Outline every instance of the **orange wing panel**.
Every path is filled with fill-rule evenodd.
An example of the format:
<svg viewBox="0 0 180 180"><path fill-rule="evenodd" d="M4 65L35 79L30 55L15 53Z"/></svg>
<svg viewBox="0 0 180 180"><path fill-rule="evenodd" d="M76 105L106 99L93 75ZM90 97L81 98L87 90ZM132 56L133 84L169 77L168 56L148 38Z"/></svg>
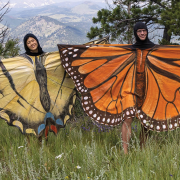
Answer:
<svg viewBox="0 0 180 180"><path fill-rule="evenodd" d="M121 66L132 54L128 54L128 55L121 56L110 61L106 63L97 69L92 72L86 77L84 81L84 85L88 88L92 88L95 87L100 84L106 80Z"/></svg>
<svg viewBox="0 0 180 180"><path fill-rule="evenodd" d="M80 66L87 63L92 61L94 59L78 59L80 60L76 60L72 62L71 66Z"/></svg>
<svg viewBox="0 0 180 180"><path fill-rule="evenodd" d="M117 114L118 113L116 105L116 101L112 101L114 102L111 102L107 108L107 112L114 114Z"/></svg>
<svg viewBox="0 0 180 180"><path fill-rule="evenodd" d="M135 71L133 63L135 62L130 63L127 67L126 65L126 68L124 70L124 81L121 91L121 96L124 97L128 95L133 95L131 94L135 95L134 94L135 89L132 87L135 87L135 81L132 80L134 80L133 77L135 76L135 72L133 71ZM119 76L122 76L120 72ZM127 72L128 71L127 75L125 72Z"/></svg>
<svg viewBox="0 0 180 180"><path fill-rule="evenodd" d="M178 112L174 104L170 103L167 104L166 113L166 119L169 119L173 117L178 116L179 113Z"/></svg>
<svg viewBox="0 0 180 180"><path fill-rule="evenodd" d="M102 111L106 112L107 110L108 105L112 102L111 93L109 89L108 92L104 94L104 96L95 103L95 107Z"/></svg>
<svg viewBox="0 0 180 180"><path fill-rule="evenodd" d="M177 82L177 81L170 79L169 78L159 74L153 71L153 73L160 89L163 97L164 97L166 101L168 101L172 102L174 100L175 96L175 91L180 87L180 83Z"/></svg>
<svg viewBox="0 0 180 180"><path fill-rule="evenodd" d="M87 49L81 56L82 57L104 57L122 55L130 53L132 53L132 51L131 50L127 50L122 48L116 47L97 47L99 48L95 47L91 47Z"/></svg>
<svg viewBox="0 0 180 180"><path fill-rule="evenodd" d="M94 103L96 102L103 97L106 93L112 86L116 79L116 77L114 77L108 81L100 86L91 91L90 93L92 97ZM110 97L111 99L111 96Z"/></svg>
<svg viewBox="0 0 180 180"><path fill-rule="evenodd" d="M180 47L176 46L164 46L160 47L159 49L157 49L150 54L161 58L169 58L176 59L180 59Z"/></svg>
<svg viewBox="0 0 180 180"><path fill-rule="evenodd" d="M152 116L153 119L160 120L165 120L166 118L166 111L167 101L164 101L166 100L162 97L161 93L157 102L157 107L154 112L155 113L154 116Z"/></svg>
<svg viewBox="0 0 180 180"><path fill-rule="evenodd" d="M87 74L91 72L95 69L107 62L107 60L105 59L100 60L92 61L86 64L81 66L82 67L79 67L78 71L82 74Z"/></svg>
<svg viewBox="0 0 180 180"><path fill-rule="evenodd" d="M175 96L175 98L174 103L176 107L178 112L180 112L180 93L178 89Z"/></svg>

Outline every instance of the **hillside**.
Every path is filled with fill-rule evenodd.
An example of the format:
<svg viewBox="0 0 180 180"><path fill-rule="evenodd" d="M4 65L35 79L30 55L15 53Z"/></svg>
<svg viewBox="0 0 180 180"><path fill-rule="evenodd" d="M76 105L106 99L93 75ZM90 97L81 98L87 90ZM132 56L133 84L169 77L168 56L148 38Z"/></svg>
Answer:
<svg viewBox="0 0 180 180"><path fill-rule="evenodd" d="M61 23L58 21L49 17L45 16L36 16L23 23L11 32L11 36L14 37L18 37L20 40L20 45L22 53L23 51L23 38L27 33L31 33L35 34L38 38L44 50L47 51L57 50L57 45L58 43L67 44L79 44L87 42L89 40L86 38L86 34L82 31L74 27Z"/></svg>
<svg viewBox="0 0 180 180"><path fill-rule="evenodd" d="M90 28L93 24L92 21L92 17L96 16L98 9L99 11L102 7L98 5L103 3L99 2L101 1L96 1L100 4L95 3L91 1L69 1L61 2L57 0L49 0L43 1L41 0L37 2L35 7L29 8L24 8L27 4L29 5L36 2L33 0L23 0L23 2L19 0L12 0L11 3L14 3L14 6L8 14L4 16L4 20L1 24L7 24L11 30L10 36L15 38L19 38L21 51L23 53L24 49L22 41L25 34L30 33L34 33L40 40L42 46L45 51L57 50L56 44L60 43L67 44L80 44L85 43L89 41L86 35ZM41 3L47 2L51 5L42 5ZM19 8L15 8L19 6Z"/></svg>

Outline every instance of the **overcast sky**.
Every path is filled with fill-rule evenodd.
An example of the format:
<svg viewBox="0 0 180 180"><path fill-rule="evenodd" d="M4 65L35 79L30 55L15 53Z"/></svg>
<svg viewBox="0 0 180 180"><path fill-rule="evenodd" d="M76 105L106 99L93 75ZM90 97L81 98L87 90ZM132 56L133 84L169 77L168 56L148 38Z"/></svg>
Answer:
<svg viewBox="0 0 180 180"><path fill-rule="evenodd" d="M38 2L44 2L42 3L49 2L47 3L52 2L58 3L67 2L77 2L81 1L81 2L85 1L84 2L88 1L92 2L97 3L97 2L106 3L106 0L4 0L0 0L0 4L3 3L3 4L8 2L9 1L11 5L12 4L16 4L19 3L17 4L21 3L24 4L24 2L28 3L32 4L30 3L36 4ZM108 1L111 5L112 1L112 0L108 0Z"/></svg>
<svg viewBox="0 0 180 180"><path fill-rule="evenodd" d="M50 1L59 2L72 1L72 2L79 1L86 1L99 2L105 2L105 0L52 0ZM18 0L18 1L22 1L22 2L26 1L30 1L35 3L36 2L38 1L36 0ZM5 3L9 1L7 0L0 0L0 2L1 2ZM11 2L9 3L13 3L17 1L16 0L9 0ZM111 1L113 0L108 0Z"/></svg>

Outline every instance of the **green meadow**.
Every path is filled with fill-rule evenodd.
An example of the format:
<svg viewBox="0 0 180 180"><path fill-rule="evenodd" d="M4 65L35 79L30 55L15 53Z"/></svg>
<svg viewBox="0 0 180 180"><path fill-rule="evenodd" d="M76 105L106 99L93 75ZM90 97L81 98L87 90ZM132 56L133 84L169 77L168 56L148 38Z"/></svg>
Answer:
<svg viewBox="0 0 180 180"><path fill-rule="evenodd" d="M148 139L145 147L141 150L139 144L140 123L135 119L132 126L132 136L129 147L129 155L124 155L122 147L121 134L121 128L120 126L113 128L106 128L94 125L87 117L83 117L80 120L67 123L66 128L60 130L57 136L50 132L47 143L43 137L41 144L35 136L31 135L23 135L16 127L8 126L4 120L0 120L0 179L5 180L39 180L52 180L67 179L84 180L88 179L97 180L145 180L149 179L156 180L180 179L180 135L179 130L158 133L156 132L151 133Z"/></svg>

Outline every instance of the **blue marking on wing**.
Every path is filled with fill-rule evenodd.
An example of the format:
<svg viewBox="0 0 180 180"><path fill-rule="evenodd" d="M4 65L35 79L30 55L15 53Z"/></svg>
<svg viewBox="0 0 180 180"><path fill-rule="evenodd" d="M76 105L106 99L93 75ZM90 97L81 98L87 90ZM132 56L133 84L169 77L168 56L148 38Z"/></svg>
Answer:
<svg viewBox="0 0 180 180"><path fill-rule="evenodd" d="M38 128L38 134L40 134L45 128L45 124L41 124Z"/></svg>
<svg viewBox="0 0 180 180"><path fill-rule="evenodd" d="M62 120L58 119L56 120L56 124L64 126L64 124Z"/></svg>
<svg viewBox="0 0 180 180"><path fill-rule="evenodd" d="M49 113L46 113L44 120L45 124L46 124L46 119L49 118L50 118L55 121L55 119L52 113L51 112L47 112Z"/></svg>

